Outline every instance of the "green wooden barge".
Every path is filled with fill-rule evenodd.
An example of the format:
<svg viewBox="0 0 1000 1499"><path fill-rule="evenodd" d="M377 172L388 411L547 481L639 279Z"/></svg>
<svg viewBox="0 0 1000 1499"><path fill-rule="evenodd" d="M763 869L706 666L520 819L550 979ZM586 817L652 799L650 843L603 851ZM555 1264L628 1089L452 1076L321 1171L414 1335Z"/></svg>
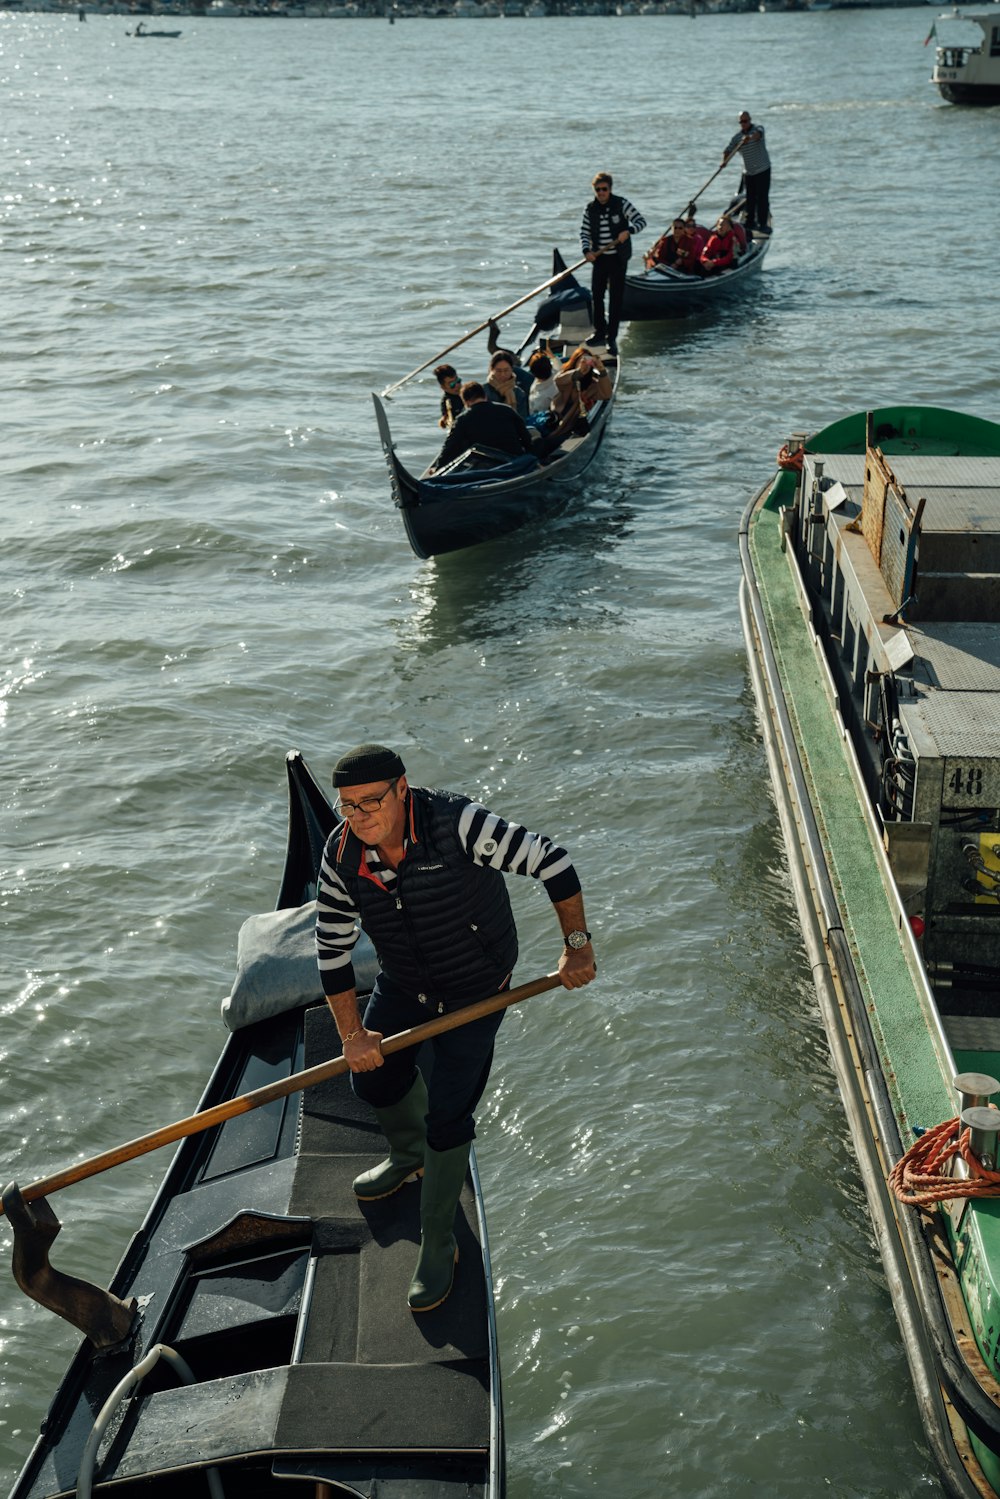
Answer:
<svg viewBox="0 0 1000 1499"><path fill-rule="evenodd" d="M1000 1495L1000 1199L955 1197L921 1210L900 1202L886 1181L895 1163L930 1129L952 1118L973 1125L971 1166L953 1156L948 1183L997 1164L1000 1115L989 1103L1000 1090L1000 438L1000 424L938 408L901 406L848 416L816 433L792 435L778 456L782 465L748 505L741 524L741 610L749 663L806 949L924 1426L947 1492L962 1499Z"/></svg>

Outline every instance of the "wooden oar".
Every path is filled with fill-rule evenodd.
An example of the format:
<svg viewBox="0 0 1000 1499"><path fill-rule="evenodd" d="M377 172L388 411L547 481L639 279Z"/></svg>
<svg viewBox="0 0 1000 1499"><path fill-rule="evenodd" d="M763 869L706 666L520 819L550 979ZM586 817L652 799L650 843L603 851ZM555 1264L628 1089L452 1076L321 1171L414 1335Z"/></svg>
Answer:
<svg viewBox="0 0 1000 1499"><path fill-rule="evenodd" d="M31 1202L190 1135L196 1134L275 1100L347 1072L347 1062L340 1056L220 1104L85 1160L21 1189L22 1200ZM384 1055L418 1045L423 1041L557 987L561 982L558 973L552 973L383 1039L380 1046Z"/></svg>
<svg viewBox="0 0 1000 1499"><path fill-rule="evenodd" d="M383 398L387 398L421 372L439 361L462 344L489 327L492 322L497 322L540 293L581 268L587 262L585 257L578 262L553 276L500 312L490 317L466 333L438 354L427 360L400 380L385 388L381 393Z"/></svg>

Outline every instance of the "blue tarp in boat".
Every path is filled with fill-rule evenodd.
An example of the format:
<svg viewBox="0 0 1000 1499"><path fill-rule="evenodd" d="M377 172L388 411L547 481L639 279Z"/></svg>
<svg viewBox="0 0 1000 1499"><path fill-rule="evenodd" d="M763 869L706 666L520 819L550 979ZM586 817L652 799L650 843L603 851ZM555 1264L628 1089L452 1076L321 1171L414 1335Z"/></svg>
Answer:
<svg viewBox="0 0 1000 1499"><path fill-rule="evenodd" d="M456 490L467 490L472 492L493 487L499 482L515 479L541 468L539 460L531 454L524 454L504 463L488 468L462 470L418 480L417 484L420 503L446 498Z"/></svg>

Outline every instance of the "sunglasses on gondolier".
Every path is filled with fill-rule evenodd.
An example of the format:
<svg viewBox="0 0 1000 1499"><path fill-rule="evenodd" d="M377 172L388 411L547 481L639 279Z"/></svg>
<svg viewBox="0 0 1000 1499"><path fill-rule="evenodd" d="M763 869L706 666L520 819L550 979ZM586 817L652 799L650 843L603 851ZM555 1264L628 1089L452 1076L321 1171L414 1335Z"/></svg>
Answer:
<svg viewBox="0 0 1000 1499"><path fill-rule="evenodd" d="M359 812L371 814L379 810L383 801L398 782L398 778L394 778L381 795L365 797L356 802L342 799L338 799L335 805L335 810L339 816L350 817Z"/></svg>

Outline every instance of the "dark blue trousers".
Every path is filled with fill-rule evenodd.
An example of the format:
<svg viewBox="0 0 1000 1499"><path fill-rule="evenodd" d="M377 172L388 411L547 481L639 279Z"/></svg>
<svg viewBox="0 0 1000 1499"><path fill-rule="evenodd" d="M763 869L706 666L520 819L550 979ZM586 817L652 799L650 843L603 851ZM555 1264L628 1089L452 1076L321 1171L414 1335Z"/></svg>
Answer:
<svg viewBox="0 0 1000 1499"><path fill-rule="evenodd" d="M435 1037L427 1045L433 1056L427 1079L428 1095L427 1138L432 1150L446 1151L475 1138L474 1111L486 1087L492 1063L495 1037L506 1011L500 1011ZM415 992L380 973L363 1016L365 1027L388 1036L436 1018L437 1006L420 1002ZM351 1074L351 1084L356 1095L376 1109L395 1105L408 1093L416 1076L416 1052L410 1048L386 1056L382 1066L371 1072Z"/></svg>
<svg viewBox="0 0 1000 1499"><path fill-rule="evenodd" d="M603 342L608 338L616 341L620 325L627 266L627 261L618 254L601 254L592 264L592 278L593 320L596 340ZM604 303L606 289L608 293L608 309L606 318Z"/></svg>
<svg viewBox="0 0 1000 1499"><path fill-rule="evenodd" d="M767 230L769 210L769 192L772 169L768 168L760 172L745 176L746 208L746 223L748 228L756 227Z"/></svg>

